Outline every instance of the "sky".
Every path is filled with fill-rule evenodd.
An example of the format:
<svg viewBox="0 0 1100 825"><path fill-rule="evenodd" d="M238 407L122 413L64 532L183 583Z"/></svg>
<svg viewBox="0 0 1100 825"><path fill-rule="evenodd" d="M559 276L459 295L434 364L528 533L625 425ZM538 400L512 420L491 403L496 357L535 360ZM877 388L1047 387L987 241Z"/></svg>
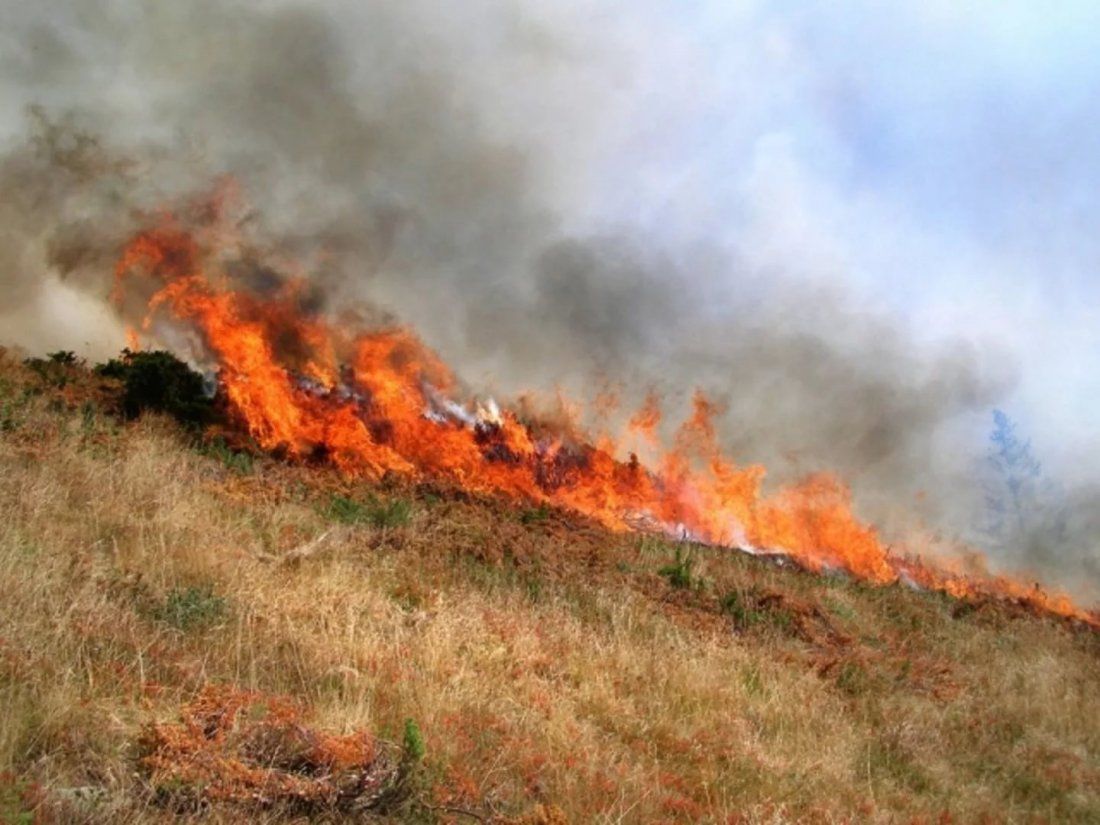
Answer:
<svg viewBox="0 0 1100 825"><path fill-rule="evenodd" d="M1088 475L1079 457L1100 455L1094 412L1100 393L1100 234L1095 227L1100 190L1100 10L1096 3L970 2L700 2L645 6L669 27L647 55L648 76L640 82L640 127L609 181L602 208L682 240L718 236L759 258L812 278L846 281L861 296L898 314L917 340L958 340L996 347L1018 372L1018 384L1003 403L1026 424L1049 465L1068 477ZM643 112L653 109L675 111L674 117L648 120Z"/></svg>

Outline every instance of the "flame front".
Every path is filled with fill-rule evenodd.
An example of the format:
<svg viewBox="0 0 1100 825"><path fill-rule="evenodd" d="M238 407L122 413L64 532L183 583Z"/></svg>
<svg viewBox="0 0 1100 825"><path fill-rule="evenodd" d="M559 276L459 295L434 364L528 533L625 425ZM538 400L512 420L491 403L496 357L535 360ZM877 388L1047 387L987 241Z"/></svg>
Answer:
<svg viewBox="0 0 1100 825"><path fill-rule="evenodd" d="M465 403L455 396L456 381L446 365L408 329L358 330L307 310L307 282L278 276L261 290L248 288L230 266L242 243L222 217L222 198L213 207L214 220L194 229L167 215L129 241L118 263L113 298L120 309L140 304L145 335L163 320L198 333L204 352L216 361L221 392L257 444L295 459L327 460L349 475L377 478L386 473L445 480L471 491L551 504L581 513L618 532L645 524L709 544L782 552L811 570L838 569L878 585L904 580L962 596L1000 594L1042 609L1096 623L1096 617L1075 607L1069 600L1002 578L966 576L889 552L876 530L854 516L849 488L835 476L819 473L767 496L761 492L766 470L758 465L740 467L723 455L714 436L714 407L701 393L694 397L692 413L679 428L673 443L648 469L612 438L588 439L574 426L560 427L488 403ZM659 399L651 395L627 426L628 435L658 449Z"/></svg>

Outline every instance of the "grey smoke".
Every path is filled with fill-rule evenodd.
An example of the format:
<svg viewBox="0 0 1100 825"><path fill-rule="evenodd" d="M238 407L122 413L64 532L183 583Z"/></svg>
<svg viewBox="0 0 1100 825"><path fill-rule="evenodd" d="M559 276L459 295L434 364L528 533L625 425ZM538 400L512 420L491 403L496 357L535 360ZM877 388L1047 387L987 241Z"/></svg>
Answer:
<svg viewBox="0 0 1100 825"><path fill-rule="evenodd" d="M967 426L1012 387L1015 367L996 349L961 343L916 347L897 322L820 279L765 266L737 238L715 238L700 247L666 248L625 225L607 226L585 219L595 170L614 152L638 106L630 92L637 52L629 28L592 20L594 6L475 2L456 9L428 0L351 3L126 2L118 0L51 1L3 8L0 64L9 98L0 121L10 137L0 168L0 275L5 303L0 315L3 337L36 349L67 347L102 355L121 344L119 327L103 306L114 252L145 208L207 186L220 173L237 176L255 209L254 233L307 263L333 313L365 300L411 323L474 386L508 394L560 384L581 395L608 376L623 383L627 414L650 388L661 390L673 421L698 385L724 404L720 434L740 461L767 461L777 482L814 469L834 468L853 481L861 511L900 531L910 510L944 528L965 531L981 498L971 479ZM24 126L30 103L48 114ZM1057 559L1043 567L1056 582Z"/></svg>

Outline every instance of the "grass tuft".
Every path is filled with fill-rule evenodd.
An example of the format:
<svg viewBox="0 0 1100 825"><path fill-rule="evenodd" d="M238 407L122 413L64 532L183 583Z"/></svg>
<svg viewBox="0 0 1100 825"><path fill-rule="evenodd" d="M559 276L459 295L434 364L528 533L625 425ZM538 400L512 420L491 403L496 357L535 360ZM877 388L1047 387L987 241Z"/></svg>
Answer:
<svg viewBox="0 0 1100 825"><path fill-rule="evenodd" d="M522 524L535 524L544 522L548 520L551 513L551 509L547 504L543 503L536 508L530 508L522 509L519 513L519 519Z"/></svg>
<svg viewBox="0 0 1100 825"><path fill-rule="evenodd" d="M229 612L227 600L216 594L210 585L171 589L164 602L153 609L152 614L155 619L181 631L187 631L211 627L220 623L226 618Z"/></svg>
<svg viewBox="0 0 1100 825"><path fill-rule="evenodd" d="M674 560L669 564L660 568L658 573L667 580L672 587L680 589L702 588L703 580L695 576L693 572L696 562L694 555L690 551L686 551L681 547L676 547Z"/></svg>
<svg viewBox="0 0 1100 825"><path fill-rule="evenodd" d="M335 521L346 524L355 524L366 523L377 527L392 528L407 525L411 519L412 506L409 501L402 499L394 499L384 502L380 501L372 496L363 502L340 495L332 495L324 512L327 517Z"/></svg>
<svg viewBox="0 0 1100 825"><path fill-rule="evenodd" d="M232 449L223 437L219 436L207 442L202 442L198 448L199 453L216 460L232 472L242 475L250 475L254 469L254 460L252 455L246 452Z"/></svg>

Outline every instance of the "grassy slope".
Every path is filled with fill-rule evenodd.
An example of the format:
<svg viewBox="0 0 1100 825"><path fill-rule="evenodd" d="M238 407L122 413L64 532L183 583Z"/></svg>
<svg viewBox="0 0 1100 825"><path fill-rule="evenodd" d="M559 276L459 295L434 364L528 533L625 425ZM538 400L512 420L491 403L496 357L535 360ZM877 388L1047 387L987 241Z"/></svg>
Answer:
<svg viewBox="0 0 1100 825"><path fill-rule="evenodd" d="M8 360L0 368L0 768L0 819L19 816L18 784L34 781L47 799L72 799L75 788L93 788L94 802L68 802L68 814L102 822L159 821L176 815L151 804L145 780L135 768L140 728L151 719L170 719L206 683L226 683L292 697L311 707L315 722L337 732L361 726L396 740L407 717L417 720L428 745L421 792L426 801L478 813L575 822L1100 821L1100 641L1097 634L991 604L972 611L937 595L816 577L733 553L696 549L687 587L675 587L657 571L671 562L676 548L653 538L611 535L558 514L467 500L446 491L355 485L330 473L258 459L252 468L199 451L169 422L153 419L121 426L74 388L37 392L38 379ZM402 503L387 511L357 507L334 497ZM214 818L235 822L241 811L215 807Z"/></svg>

